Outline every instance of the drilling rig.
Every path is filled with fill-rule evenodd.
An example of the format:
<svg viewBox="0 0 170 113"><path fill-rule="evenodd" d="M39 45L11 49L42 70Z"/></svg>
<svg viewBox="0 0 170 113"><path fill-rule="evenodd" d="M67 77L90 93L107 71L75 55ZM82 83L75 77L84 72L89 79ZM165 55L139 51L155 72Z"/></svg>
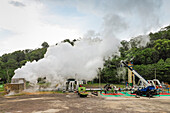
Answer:
<svg viewBox="0 0 170 113"><path fill-rule="evenodd" d="M159 94L156 88L154 88L156 87L151 84L147 82L149 81L147 81L139 74L133 69L129 66L123 61L120 62L125 65L127 68L128 66L128 69L132 71L132 73L136 75L136 78L137 76L142 83L143 83L144 87L142 88L139 87L137 91L136 92L135 91L136 95L142 96L146 95L147 97L151 97L155 95L158 95Z"/></svg>

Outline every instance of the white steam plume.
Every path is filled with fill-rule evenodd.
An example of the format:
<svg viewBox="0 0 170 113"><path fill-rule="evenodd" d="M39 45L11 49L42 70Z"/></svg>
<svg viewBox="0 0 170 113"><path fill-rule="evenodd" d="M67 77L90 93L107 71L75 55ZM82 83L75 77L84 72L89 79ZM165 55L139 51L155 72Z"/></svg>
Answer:
<svg viewBox="0 0 170 113"><path fill-rule="evenodd" d="M141 47L145 47L147 44L148 43L150 42L150 36L148 35L140 35L136 37L131 39L129 42L130 45L129 45L131 49L132 45L134 46L134 44L137 48Z"/></svg>
<svg viewBox="0 0 170 113"><path fill-rule="evenodd" d="M115 34L115 30L116 28L119 32L120 31L125 27L123 20L122 20L117 17L115 17L115 21L117 21L110 24L109 25L109 21L114 18L109 19L104 19L103 30L100 34L93 31L91 31L87 32L86 37L75 42L74 46L72 46L68 43L61 43L57 45L52 46L47 49L47 53L45 54L44 58L36 62L37 61L31 62L27 62L25 66L23 66L15 71L15 76L14 74L13 78L24 78L32 83L36 83L37 82L37 78L42 77L46 77L49 82L57 84L60 83L69 78L75 78L75 74L76 75L76 79L80 79L91 80L96 77L97 73L99 67L102 68L104 62L103 59L107 59L108 57L112 57L113 53L115 55L119 55L118 49L119 45L119 41L114 34ZM123 25L118 28L116 27L120 24ZM99 36L103 38L94 38Z"/></svg>
<svg viewBox="0 0 170 113"><path fill-rule="evenodd" d="M24 78L28 81L33 82L31 83L36 83L38 77L46 77L48 82L55 83L60 83L64 80L68 78L75 78L75 74L77 79L82 80L80 79L90 80L94 78L97 74L97 72L98 68L103 66L103 58L106 57L113 55L114 53L118 51L118 43L119 43L117 39L112 39L112 42L107 39L103 40L96 38L93 39L89 38L84 38L79 41L75 42L75 46L72 46L68 43L61 43L58 45L49 47L46 54L45 53L45 57L37 62L35 61L31 63L32 62L27 62L26 65L21 68L16 70L13 78Z"/></svg>

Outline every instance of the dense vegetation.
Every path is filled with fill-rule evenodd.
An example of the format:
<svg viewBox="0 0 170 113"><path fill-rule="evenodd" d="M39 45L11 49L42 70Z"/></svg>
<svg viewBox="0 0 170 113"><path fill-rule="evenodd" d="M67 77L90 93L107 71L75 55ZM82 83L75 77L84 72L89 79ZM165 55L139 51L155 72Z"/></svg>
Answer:
<svg viewBox="0 0 170 113"><path fill-rule="evenodd" d="M158 32L149 34L150 38L150 41L145 47L139 46L140 40L136 40L136 38L132 38L129 42L125 40L121 41L122 46L119 50L121 55L120 57L115 56L111 59L106 60L103 69L99 71L99 75L101 75L101 81L104 82L110 82L115 83L119 82L124 81L121 74L119 74L121 64L120 63L121 60L124 60L133 62L134 66L134 69L147 80L151 79L150 80L155 78L155 75L158 80L170 83L170 26L169 26L162 29ZM127 77L127 76L125 76L125 81ZM127 75L127 71L126 70L126 75Z"/></svg>
<svg viewBox="0 0 170 113"><path fill-rule="evenodd" d="M14 53L5 54L0 57L0 75L1 81L3 81L5 83L9 83L14 74L14 70L17 70L15 69L22 67L20 66L26 65L24 64L28 61L32 61L31 62L35 60L37 61L45 56L43 55L45 54L48 47L49 46L47 42L43 42L45 43L42 43L42 48L40 48L33 50L28 49L21 51L21 50L13 52Z"/></svg>
<svg viewBox="0 0 170 113"><path fill-rule="evenodd" d="M116 56L112 56L114 57L105 60L104 67L103 69L99 68L98 73L99 74L101 78L101 82L105 83L109 82L110 83L118 83L125 80L128 77L123 75L127 74L127 71L124 73L119 73L120 71L124 71L120 68L121 66L120 61L123 60L132 61L134 64L134 69L146 79L154 79L156 73L156 77L161 81L169 82L170 84L170 26L169 26L162 29L158 32L149 34L150 38L150 41L145 47L139 46L140 40L136 40L136 38L132 38L129 42L125 40L121 41L122 48L121 46L119 50L120 52L120 57ZM42 48L34 49L36 50L31 50L29 49L16 51L12 53L5 54L0 57L0 77L4 83L10 82L11 79L14 74L14 70L24 65L27 61L31 61L35 60L37 61L42 58L43 58L49 46L47 42L43 42L45 43L42 43ZM69 42L73 47L76 40L70 41L69 39L65 39L62 43ZM98 77L94 81L98 82Z"/></svg>

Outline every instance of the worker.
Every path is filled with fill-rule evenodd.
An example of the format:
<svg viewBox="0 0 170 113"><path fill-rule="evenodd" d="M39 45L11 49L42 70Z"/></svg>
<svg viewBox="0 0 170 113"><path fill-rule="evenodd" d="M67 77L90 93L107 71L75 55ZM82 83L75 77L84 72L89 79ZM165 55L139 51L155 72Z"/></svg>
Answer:
<svg viewBox="0 0 170 113"><path fill-rule="evenodd" d="M121 88L119 86L119 90L121 93Z"/></svg>
<svg viewBox="0 0 170 113"><path fill-rule="evenodd" d="M128 86L128 82L126 81L125 85L126 83L126 86Z"/></svg>

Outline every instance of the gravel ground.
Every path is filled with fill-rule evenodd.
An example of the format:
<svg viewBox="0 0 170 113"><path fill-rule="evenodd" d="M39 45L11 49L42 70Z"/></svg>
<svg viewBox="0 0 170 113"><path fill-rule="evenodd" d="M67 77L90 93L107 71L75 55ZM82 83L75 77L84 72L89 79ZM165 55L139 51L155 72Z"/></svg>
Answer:
<svg viewBox="0 0 170 113"><path fill-rule="evenodd" d="M159 98L156 99L152 98L151 99L143 97L144 98L136 98L130 99L132 98L126 99L110 99L112 98L107 99L90 95L86 98L81 98L76 94L70 93L68 94L47 94L31 95L11 96L6 96L0 97L0 113L52 113L58 113L56 112L63 113L114 113L131 113L144 112L148 113L149 112L166 113L170 113L170 98L165 99Z"/></svg>

